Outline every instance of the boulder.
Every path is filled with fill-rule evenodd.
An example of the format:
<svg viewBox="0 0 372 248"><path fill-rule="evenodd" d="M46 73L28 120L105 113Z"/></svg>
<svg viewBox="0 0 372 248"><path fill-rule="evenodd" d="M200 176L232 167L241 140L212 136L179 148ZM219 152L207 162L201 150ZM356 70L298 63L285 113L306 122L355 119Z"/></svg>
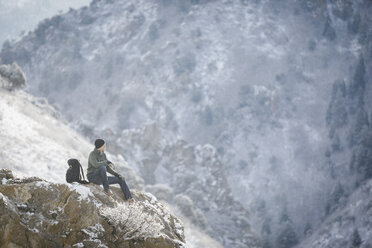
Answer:
<svg viewBox="0 0 372 248"><path fill-rule="evenodd" d="M0 170L0 247L93 247L168 248L185 247L185 240L183 227L180 220L176 217L151 194L132 190L134 202L126 202L120 189L112 185L113 198L105 195L101 186L96 185L64 184L53 183L37 178L15 179L10 170Z"/></svg>
<svg viewBox="0 0 372 248"><path fill-rule="evenodd" d="M27 83L26 76L18 65L17 63L14 63L10 65L2 64L0 66L0 85L3 87L7 89L16 89L23 88L25 87Z"/></svg>

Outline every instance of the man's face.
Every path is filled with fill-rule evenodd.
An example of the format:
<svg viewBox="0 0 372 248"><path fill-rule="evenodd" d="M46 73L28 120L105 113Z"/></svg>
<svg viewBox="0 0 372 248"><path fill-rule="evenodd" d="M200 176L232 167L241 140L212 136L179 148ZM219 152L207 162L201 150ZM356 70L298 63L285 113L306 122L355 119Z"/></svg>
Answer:
<svg viewBox="0 0 372 248"><path fill-rule="evenodd" d="M103 146L97 149L99 151L104 151L106 147L106 142Z"/></svg>

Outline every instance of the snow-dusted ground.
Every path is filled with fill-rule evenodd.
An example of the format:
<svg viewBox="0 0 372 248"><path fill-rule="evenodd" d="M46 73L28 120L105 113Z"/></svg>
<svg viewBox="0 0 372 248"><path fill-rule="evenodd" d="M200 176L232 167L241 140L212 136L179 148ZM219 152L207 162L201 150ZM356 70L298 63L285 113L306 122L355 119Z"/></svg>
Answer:
<svg viewBox="0 0 372 248"><path fill-rule="evenodd" d="M65 124L58 117L54 109L44 101L33 97L21 91L10 93L0 88L0 137L1 141L0 146L0 167L4 168L8 168L15 172L17 176L35 176L56 182L61 182L65 181L65 174L68 167L67 162L68 158L76 158L80 160L83 165L86 165L86 158L93 146Z"/></svg>

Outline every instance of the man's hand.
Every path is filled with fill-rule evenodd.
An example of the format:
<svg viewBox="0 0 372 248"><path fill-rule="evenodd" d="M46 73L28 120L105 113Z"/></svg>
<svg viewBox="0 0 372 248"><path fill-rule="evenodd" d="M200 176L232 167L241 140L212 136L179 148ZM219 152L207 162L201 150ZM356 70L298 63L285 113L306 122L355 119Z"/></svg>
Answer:
<svg viewBox="0 0 372 248"><path fill-rule="evenodd" d="M119 174L117 172L115 176L122 180L125 180L124 176L123 176Z"/></svg>
<svg viewBox="0 0 372 248"><path fill-rule="evenodd" d="M108 162L108 166L112 169L114 169L115 168L114 164L110 161L106 161Z"/></svg>

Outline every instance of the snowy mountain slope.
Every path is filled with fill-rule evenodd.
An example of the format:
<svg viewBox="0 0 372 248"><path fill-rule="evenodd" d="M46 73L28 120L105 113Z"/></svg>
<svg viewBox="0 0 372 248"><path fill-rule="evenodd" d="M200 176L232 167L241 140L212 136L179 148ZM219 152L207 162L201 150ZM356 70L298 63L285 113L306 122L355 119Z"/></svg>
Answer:
<svg viewBox="0 0 372 248"><path fill-rule="evenodd" d="M222 160L221 175L227 174L228 186L221 191L232 190L234 197L250 210L253 227L259 232L265 228L271 231L270 241L274 242L280 226L281 215L291 217L297 236L301 239L308 223L315 226L321 221L331 188L337 183L337 179L330 177L332 164L347 161L349 150L342 151L343 158L330 161L324 154L329 145L326 115L334 81L352 78L370 29L362 10L368 10L369 1L245 1L93 1L89 7L55 17L40 24L39 28L19 42L4 46L1 55L6 62L16 61L25 67L31 81L29 91L48 98L65 116L87 134L109 134L115 142L115 153L122 154L131 161L136 161L136 169L148 183L163 183L174 185L174 178L181 174L171 174L176 170L159 170L166 167L148 158L161 149L145 142L152 150L138 144L138 150L124 152L119 148L126 147L128 128L146 127L154 121L163 133L171 132L169 140L166 134L160 139L165 148L175 136L192 144L212 143ZM186 152L178 156L177 170L191 171L188 149L179 149ZM185 175L191 178L202 178L194 185L204 185L204 175ZM160 162L169 160L165 149ZM207 198L206 202L216 200Z"/></svg>
<svg viewBox="0 0 372 248"><path fill-rule="evenodd" d="M325 219L319 227L315 228L311 227L307 237L298 247L372 247L371 197L372 173L372 100L372 59L370 55L372 51L372 15L371 17L372 4L367 1L361 1L357 15L350 18L352 9L347 3L343 3L342 11L338 11L335 7L331 8L331 17L338 24L337 35L345 35L346 31L356 34L359 43L357 47L358 61L352 68L350 75L334 82L329 106L326 117L327 126L329 130L330 146L326 149L327 165L330 171L330 178L337 182L329 194L325 214ZM346 26L341 20L349 18L353 21Z"/></svg>
<svg viewBox="0 0 372 248"><path fill-rule="evenodd" d="M86 173L87 162L87 158L94 145L90 144L87 140L67 125L58 112L44 99L34 97L22 91L17 91L11 92L0 88L1 99L0 100L1 107L0 116L0 136L2 141L0 154L2 158L0 164L1 168L8 168L15 172L18 176L36 176L58 182L64 182L66 170L68 168L67 161L70 157L79 159ZM118 163L118 170L124 171L128 176L129 181L138 187L142 188L142 181L128 165L122 157L110 155L112 161Z"/></svg>
<svg viewBox="0 0 372 248"><path fill-rule="evenodd" d="M312 247L323 248L330 247L334 248L355 247L367 248L372 247L372 234L371 230L372 228L372 180L365 183L357 190L345 201L323 222L321 226L313 230L311 235L304 240L298 247Z"/></svg>
<svg viewBox="0 0 372 248"><path fill-rule="evenodd" d="M372 17L370 14L372 10L372 4L364 4L358 13L360 18L356 30L360 30L358 37L360 44L358 48L358 61L352 68L350 76L335 81L332 88L332 92L326 118L327 124L329 131L330 145L326 152L328 159L328 165L332 173L332 177L342 184L348 193L366 180L372 178L372 145L371 141L372 133L372 100L372 59L370 55L372 52Z"/></svg>
<svg viewBox="0 0 372 248"><path fill-rule="evenodd" d="M36 176L57 182L61 182L65 181L65 174L67 167L67 159L72 158L78 158L81 162L85 166L87 162L86 158L92 148L92 145L66 125L59 119L56 111L44 100L33 97L26 93L19 91L10 93L6 90L0 88L0 119L1 159L0 167L12 169L18 176Z"/></svg>
<svg viewBox="0 0 372 248"><path fill-rule="evenodd" d="M7 168L12 170L18 177L39 177L57 183L64 183L67 166L67 159L73 157L79 159L86 173L87 157L93 146L84 138L69 127L60 116L58 112L43 99L34 97L22 91L16 91L10 92L0 88L0 140L2 141L0 145L0 168ZM202 231L197 229L186 217L182 217L185 221L185 232L191 234L186 237L188 248L207 247L213 248L219 246L218 242L214 240ZM117 169L121 171L126 177L128 183L132 188L141 189L143 186L143 180L137 176L122 157L109 154L110 159L117 165ZM171 204L168 208L174 208Z"/></svg>

